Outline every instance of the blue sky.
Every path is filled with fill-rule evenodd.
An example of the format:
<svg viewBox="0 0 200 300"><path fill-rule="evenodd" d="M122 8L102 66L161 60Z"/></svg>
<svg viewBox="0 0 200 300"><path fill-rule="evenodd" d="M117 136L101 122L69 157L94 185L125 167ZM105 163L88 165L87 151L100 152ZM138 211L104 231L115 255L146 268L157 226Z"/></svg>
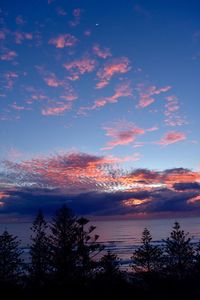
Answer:
<svg viewBox="0 0 200 300"><path fill-rule="evenodd" d="M122 171L131 173L133 169L148 169L163 172L167 169L184 168L198 174L200 166L199 155L200 151L199 138L199 129L200 125L199 114L200 106L199 102L200 48L200 3L193 1L63 1L56 0L30 1L8 1L1 1L0 10L0 44L1 50L0 59L1 69L0 80L1 84L0 97L1 104L0 119L0 155L2 172L8 172L5 161L9 162L9 172L23 167L40 160L40 164L63 158L74 159L75 154L79 160L85 156L103 158L108 168L118 168ZM3 175L1 189L7 188L8 183ZM88 168L83 167L87 178ZM17 180L12 178L14 187Z"/></svg>

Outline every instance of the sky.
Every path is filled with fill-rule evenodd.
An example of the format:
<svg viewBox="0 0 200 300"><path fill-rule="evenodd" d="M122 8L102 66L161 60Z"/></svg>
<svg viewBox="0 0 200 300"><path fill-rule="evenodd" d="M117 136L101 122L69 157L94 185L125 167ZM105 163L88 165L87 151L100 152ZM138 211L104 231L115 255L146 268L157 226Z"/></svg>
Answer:
<svg viewBox="0 0 200 300"><path fill-rule="evenodd" d="M27 1L1 0L0 7L0 152L0 214L2 219L14 220L27 217L35 213L39 207L49 214L65 202L77 213L102 218L125 218L166 217L172 214L183 216L195 216L200 214L200 142L199 130L200 92L199 88L200 66L200 2L195 0L176 1L168 0L142 1L126 0L122 1L72 0L33 0Z"/></svg>

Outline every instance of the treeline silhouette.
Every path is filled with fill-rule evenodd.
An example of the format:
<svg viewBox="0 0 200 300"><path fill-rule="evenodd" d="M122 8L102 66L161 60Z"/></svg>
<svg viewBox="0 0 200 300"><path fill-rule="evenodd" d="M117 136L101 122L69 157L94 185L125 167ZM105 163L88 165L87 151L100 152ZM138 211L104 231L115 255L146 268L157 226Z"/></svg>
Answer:
<svg viewBox="0 0 200 300"><path fill-rule="evenodd" d="M50 223L46 222L43 213L39 211L31 227L30 257L27 262L22 259L23 255L20 242L17 237L5 230L0 236L0 293L8 298L31 299L75 299L79 298L88 299L130 299L200 299L200 244L193 244L187 234L181 228L178 222L174 223L170 236L159 245L152 244L152 237L150 232L146 227L142 234L140 246L132 253L130 268L125 272L120 266L121 262L118 256L110 251L106 252L105 247L98 243L99 236L95 234L95 226L89 226L87 219L75 216L67 206L63 206L56 213Z"/></svg>

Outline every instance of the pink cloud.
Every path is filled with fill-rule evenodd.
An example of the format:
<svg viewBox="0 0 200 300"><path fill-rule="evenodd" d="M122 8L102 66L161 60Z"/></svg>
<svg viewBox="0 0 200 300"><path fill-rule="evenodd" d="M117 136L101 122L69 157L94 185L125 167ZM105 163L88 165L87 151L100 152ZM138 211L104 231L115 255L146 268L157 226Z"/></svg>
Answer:
<svg viewBox="0 0 200 300"><path fill-rule="evenodd" d="M76 45L78 41L78 39L74 36L70 34L60 34L58 37L50 39L49 42L49 44L51 44L55 46L57 47L55 48L58 48L71 47Z"/></svg>
<svg viewBox="0 0 200 300"><path fill-rule="evenodd" d="M61 106L46 108L42 110L42 115L47 116L57 115L61 115L66 111L71 109L71 104L69 103L65 104L64 104Z"/></svg>
<svg viewBox="0 0 200 300"><path fill-rule="evenodd" d="M61 96L58 97L61 99L63 99L69 101L73 101L78 98L78 97L74 89L70 83L70 82L66 80L66 78L62 79L64 80L60 80L56 77L55 73L46 71L42 68L37 68L39 73L42 75L44 80L48 86L55 88L61 87L65 90L64 91Z"/></svg>
<svg viewBox="0 0 200 300"><path fill-rule="evenodd" d="M10 71L6 72L5 75L6 79L14 78L18 78L19 76L16 72Z"/></svg>
<svg viewBox="0 0 200 300"><path fill-rule="evenodd" d="M139 97L140 97L138 105L137 103L137 108L144 108L150 105L155 102L155 98L152 96L156 95L159 95L160 93L164 93L170 90L171 88L171 86L168 86L157 89L156 86L151 86L147 88L144 88L144 86L140 84L137 89L139 92Z"/></svg>
<svg viewBox="0 0 200 300"><path fill-rule="evenodd" d="M120 58L111 60L111 61L105 63L101 69L97 72L97 78L100 80L98 84L97 82L96 88L101 88L107 85L111 79L114 75L119 74L127 73L131 68L129 59L126 57L122 57Z"/></svg>
<svg viewBox="0 0 200 300"><path fill-rule="evenodd" d="M1 60L10 61L14 59L14 58L18 56L16 52L14 51L9 50L9 51L2 55L1 56Z"/></svg>
<svg viewBox="0 0 200 300"><path fill-rule="evenodd" d="M100 45L99 44L95 44L93 47L93 50L94 54L101 58L105 59L110 56L112 56L109 48L100 48Z"/></svg>
<svg viewBox="0 0 200 300"><path fill-rule="evenodd" d="M104 127L104 128L106 131L106 136L108 136L112 138L112 140L106 143L108 145L101 150L110 150L119 145L127 145L135 141L138 135L144 134L145 133L144 129L137 127L132 123L126 123L121 122L123 123L116 123L114 127Z"/></svg>
<svg viewBox="0 0 200 300"><path fill-rule="evenodd" d="M52 87L56 87L63 86L63 81L58 80L55 75L54 73L50 73L50 75L44 78L44 80L48 86Z"/></svg>
<svg viewBox="0 0 200 300"><path fill-rule="evenodd" d="M103 88L108 85L108 81L104 80L105 81L101 81L96 84L96 88L99 89Z"/></svg>
<svg viewBox="0 0 200 300"><path fill-rule="evenodd" d="M156 143L163 146L167 146L167 145L176 143L182 141L186 139L186 134L184 132L172 131L167 133L161 138L161 140L157 142Z"/></svg>
<svg viewBox="0 0 200 300"><path fill-rule="evenodd" d="M182 117L178 114L177 114L180 108L179 103L179 101L177 97L173 95L166 97L167 104L166 102L165 106L165 110L164 112L165 118L165 124L169 126L180 126L188 124L188 122Z"/></svg>
<svg viewBox="0 0 200 300"><path fill-rule="evenodd" d="M170 115L170 113L177 111L178 111L180 107L179 106L179 102L177 97L173 95L171 96L166 97L167 103L165 105L166 109L165 114L166 116Z"/></svg>
<svg viewBox="0 0 200 300"><path fill-rule="evenodd" d="M64 64L64 68L70 72L70 76L67 78L71 80L75 80L79 79L80 75L83 75L84 73L88 73L92 72L95 68L97 63L96 60L92 59L88 56L84 56L83 58L71 61L71 62Z"/></svg>
<svg viewBox="0 0 200 300"><path fill-rule="evenodd" d="M69 95L64 95L60 96L60 99L63 99L69 101L73 101L77 99L79 97L77 95L73 94L67 94Z"/></svg>
<svg viewBox="0 0 200 300"><path fill-rule="evenodd" d="M77 99L78 97L76 92L73 87L69 82L65 82L63 88L64 86L65 94L63 94L59 97L62 99L69 101L73 101Z"/></svg>
<svg viewBox="0 0 200 300"><path fill-rule="evenodd" d="M186 125L189 123L185 120L186 119L179 116L169 116L169 117L165 119L165 124L168 126L181 126Z"/></svg>
<svg viewBox="0 0 200 300"><path fill-rule="evenodd" d="M92 106L86 107L81 107L80 110L93 110L97 108L103 107L108 104L111 103L117 103L120 98L123 97L127 97L132 96L132 89L130 86L130 82L125 82L120 84L115 88L115 92L112 96L103 98L96 100Z"/></svg>
<svg viewBox="0 0 200 300"><path fill-rule="evenodd" d="M33 38L33 37L32 33L18 32L18 31L14 33L15 38L15 42L18 44L20 44L23 42L21 41L28 40L32 40Z"/></svg>

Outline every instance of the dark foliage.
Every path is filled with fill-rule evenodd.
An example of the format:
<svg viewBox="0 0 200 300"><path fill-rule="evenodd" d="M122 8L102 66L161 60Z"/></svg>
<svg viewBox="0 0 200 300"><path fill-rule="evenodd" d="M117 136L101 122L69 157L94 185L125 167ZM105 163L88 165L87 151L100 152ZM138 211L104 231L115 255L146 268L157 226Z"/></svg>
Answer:
<svg viewBox="0 0 200 300"><path fill-rule="evenodd" d="M22 262L21 255L22 253L19 247L20 245L20 241L18 241L17 237L10 234L5 230L1 236L0 234L0 282L8 283L12 282L16 282L18 281L22 271Z"/></svg>
<svg viewBox="0 0 200 300"><path fill-rule="evenodd" d="M20 243L17 238L6 231L0 236L0 292L6 294L7 298L31 299L75 299L79 298L94 299L153 299L200 299L200 244L193 245L189 237L180 227L179 223L175 222L169 238L164 241L162 247L158 246L153 243L150 231L145 228L142 234L141 245L134 251L130 268L126 271L121 268L121 262L117 254L105 250L98 242L98 236L94 234L95 226L89 226L89 221L84 218L77 218L65 205L56 212L55 216L50 224L47 223L41 211L37 215L31 228L32 232L30 250L30 260L25 267L21 257Z"/></svg>
<svg viewBox="0 0 200 300"><path fill-rule="evenodd" d="M50 241L47 232L48 227L43 215L44 214L40 211L39 211L35 219L31 228L32 233L31 238L32 243L30 247L30 251L31 261L29 270L30 274L30 278L33 283L40 286L44 284L51 270L51 268L50 261L51 263Z"/></svg>
<svg viewBox="0 0 200 300"><path fill-rule="evenodd" d="M142 234L142 238L141 240L142 244L139 248L135 250L132 257L133 263L133 269L138 272L156 272L160 270L162 263L162 251L160 247L155 245L152 245L152 237L149 230L145 228Z"/></svg>
<svg viewBox="0 0 200 300"><path fill-rule="evenodd" d="M191 242L191 240L186 233L182 230L181 230L179 222L175 222L172 232L171 231L170 237L165 240L165 244L166 264L166 272L168 272L172 275L177 277L181 279L189 274L187 273L192 270L194 259L194 251Z"/></svg>

